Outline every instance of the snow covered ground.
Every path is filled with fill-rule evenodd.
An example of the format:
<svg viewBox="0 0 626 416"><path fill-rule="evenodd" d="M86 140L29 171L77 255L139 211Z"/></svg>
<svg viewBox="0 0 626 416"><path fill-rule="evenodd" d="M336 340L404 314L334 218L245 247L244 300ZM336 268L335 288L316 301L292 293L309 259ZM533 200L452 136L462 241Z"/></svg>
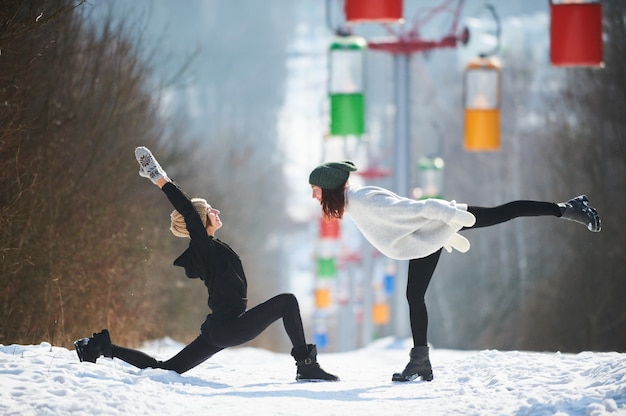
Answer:
<svg viewBox="0 0 626 416"><path fill-rule="evenodd" d="M295 381L295 364L288 354L247 347L225 350L203 364L182 375L162 370L139 370L120 361L102 358L95 364L79 362L74 351L44 343L37 345L0 345L0 415L192 415L197 414L228 415L409 415L626 415L626 353L590 353L570 354L487 350L475 351L430 350L436 378L431 382L391 383L391 373L403 368L408 358L409 342L385 338L357 351L342 353L320 353L319 360L323 368L340 376L342 380L336 383L299 383ZM181 345L167 339L145 345L143 350L166 359L179 350Z"/></svg>

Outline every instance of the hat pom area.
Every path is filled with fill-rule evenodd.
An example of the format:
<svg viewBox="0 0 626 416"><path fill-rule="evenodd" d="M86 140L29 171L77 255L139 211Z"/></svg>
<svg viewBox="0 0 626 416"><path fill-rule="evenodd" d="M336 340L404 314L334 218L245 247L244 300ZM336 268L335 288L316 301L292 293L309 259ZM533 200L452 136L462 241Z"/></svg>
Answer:
<svg viewBox="0 0 626 416"><path fill-rule="evenodd" d="M328 163L328 166L333 168L342 170L348 172L358 171L356 166L353 161L347 160L343 160L345 161L336 162L332 162Z"/></svg>

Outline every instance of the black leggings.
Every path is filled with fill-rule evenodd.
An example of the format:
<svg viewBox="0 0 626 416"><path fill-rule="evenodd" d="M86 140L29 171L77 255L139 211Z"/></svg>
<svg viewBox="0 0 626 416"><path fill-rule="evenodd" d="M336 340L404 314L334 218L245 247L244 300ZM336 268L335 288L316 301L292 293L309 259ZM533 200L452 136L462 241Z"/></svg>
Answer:
<svg viewBox="0 0 626 416"><path fill-rule="evenodd" d="M410 322L414 346L427 346L428 313L425 303L425 294L438 262L442 249L440 249L427 257L409 260L408 277L406 296L409 304ZM515 201L495 207L485 207L469 206L468 210L476 217L476 224L471 227L464 227L462 230L492 226L519 217L550 216L561 217L561 211L557 204L548 202L526 201Z"/></svg>
<svg viewBox="0 0 626 416"><path fill-rule="evenodd" d="M245 343L253 339L266 329L269 325L281 318L285 329L294 347L306 345L303 327L298 303L296 297L292 294L280 294L248 310L241 315L232 319L224 320L217 323L209 318L210 325L203 325L203 333L173 357L165 361L160 361L140 351L113 345L112 352L113 357L118 358L138 368L159 368L183 373L207 360L216 353L225 348Z"/></svg>

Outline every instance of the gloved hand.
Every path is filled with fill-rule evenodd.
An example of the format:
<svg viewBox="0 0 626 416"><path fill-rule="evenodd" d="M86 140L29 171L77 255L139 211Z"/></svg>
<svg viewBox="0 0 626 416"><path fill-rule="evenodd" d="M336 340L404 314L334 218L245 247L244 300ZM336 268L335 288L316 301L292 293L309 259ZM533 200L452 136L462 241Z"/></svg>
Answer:
<svg viewBox="0 0 626 416"><path fill-rule="evenodd" d="M167 176L165 172L154 157L150 151L150 150L145 147L141 146L135 149L135 156L140 166L139 175L146 178L150 179L155 185L159 179Z"/></svg>
<svg viewBox="0 0 626 416"><path fill-rule="evenodd" d="M444 245L445 250L449 253L451 253L453 248L462 253L467 252L470 248L470 244L468 240L464 237L457 233L454 233L450 238Z"/></svg>
<svg viewBox="0 0 626 416"><path fill-rule="evenodd" d="M476 220L475 216L471 213L464 209L458 208L455 200L451 201L451 205L457 208L455 213L450 222L450 226L458 225L462 227L471 227L475 224Z"/></svg>

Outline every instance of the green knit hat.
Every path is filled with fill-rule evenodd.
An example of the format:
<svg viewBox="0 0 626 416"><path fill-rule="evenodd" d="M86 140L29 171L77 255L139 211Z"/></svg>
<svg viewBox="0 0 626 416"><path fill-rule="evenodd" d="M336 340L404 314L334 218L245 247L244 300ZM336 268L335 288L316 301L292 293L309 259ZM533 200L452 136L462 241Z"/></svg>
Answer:
<svg viewBox="0 0 626 416"><path fill-rule="evenodd" d="M318 166L310 173L309 180L309 184L317 186L324 189L335 189L344 185L348 179L351 172L358 170L352 161L346 160L347 161L325 163Z"/></svg>

